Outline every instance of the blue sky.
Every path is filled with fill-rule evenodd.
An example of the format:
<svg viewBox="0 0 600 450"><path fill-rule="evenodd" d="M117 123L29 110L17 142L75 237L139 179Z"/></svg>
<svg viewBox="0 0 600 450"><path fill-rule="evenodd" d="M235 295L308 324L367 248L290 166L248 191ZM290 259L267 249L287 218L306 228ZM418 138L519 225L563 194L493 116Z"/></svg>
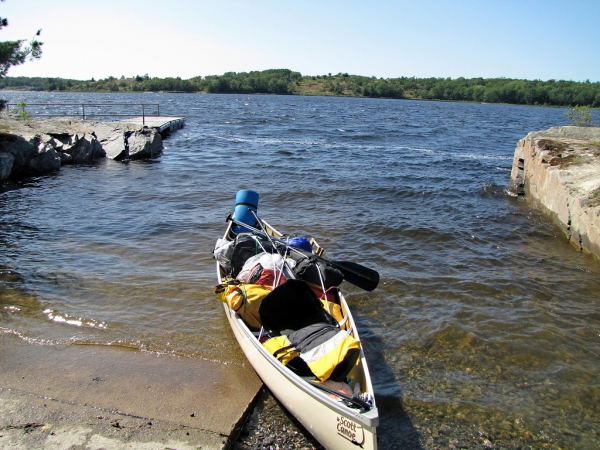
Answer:
<svg viewBox="0 0 600 450"><path fill-rule="evenodd" d="M8 18L10 26L0 31L0 40L29 39L41 28L44 54L41 59L10 69L8 76L34 76L82 79L143 75L188 77L277 68L286 68L310 75L342 73L389 78L404 76L429 77L500 77L549 80L600 81L600 0L497 0L343 1L327 0L224 0L214 1L192 0L6 0L0 4L0 16Z"/></svg>

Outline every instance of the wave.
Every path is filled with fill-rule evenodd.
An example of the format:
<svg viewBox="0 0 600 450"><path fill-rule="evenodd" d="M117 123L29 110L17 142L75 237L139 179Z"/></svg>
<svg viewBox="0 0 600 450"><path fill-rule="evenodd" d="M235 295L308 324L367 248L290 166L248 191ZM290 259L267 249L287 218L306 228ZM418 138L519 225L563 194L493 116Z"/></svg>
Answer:
<svg viewBox="0 0 600 450"><path fill-rule="evenodd" d="M513 159L513 156L484 154L469 152L470 153L448 151L425 147L397 145L373 144L369 144L346 142L331 142L320 139L295 140L276 138L255 138L244 136L227 136L215 134L204 135L216 139L236 143L247 143L260 145L291 146L297 146L316 147L334 149L345 149L355 151L379 151L388 152L392 154L399 152L414 152L447 158L465 159L474 160L509 161Z"/></svg>
<svg viewBox="0 0 600 450"><path fill-rule="evenodd" d="M93 319L89 319L81 317L72 316L68 314L64 313L59 313L51 309L47 309L43 311L43 312L50 321L57 323L61 323L65 324L79 327L84 326L94 328L102 329L106 329L107 326L105 322L99 322Z"/></svg>

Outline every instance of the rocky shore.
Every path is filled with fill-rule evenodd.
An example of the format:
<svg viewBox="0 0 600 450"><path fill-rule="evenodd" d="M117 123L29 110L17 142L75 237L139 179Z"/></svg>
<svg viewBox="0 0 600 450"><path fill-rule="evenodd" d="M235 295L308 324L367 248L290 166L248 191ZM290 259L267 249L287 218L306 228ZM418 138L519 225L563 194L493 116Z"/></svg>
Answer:
<svg viewBox="0 0 600 450"><path fill-rule="evenodd" d="M22 121L7 116L0 118L0 181L8 179L48 173L58 170L65 164L82 164L89 163L99 158L108 158L118 160L151 158L159 155L163 148L161 135L155 129L129 123L92 121L64 118L45 120L30 120Z"/></svg>
<svg viewBox="0 0 600 450"><path fill-rule="evenodd" d="M263 387L257 398L256 405L252 413L248 418L236 440L231 445L231 450L290 449L305 450L324 450L317 440L305 430L279 403L267 389Z"/></svg>
<svg viewBox="0 0 600 450"><path fill-rule="evenodd" d="M554 127L544 131L532 132L519 141L515 151L511 175L511 187L514 192L524 196L534 207L548 213L564 232L578 250L590 252L600 258L600 127L584 127L566 126Z"/></svg>

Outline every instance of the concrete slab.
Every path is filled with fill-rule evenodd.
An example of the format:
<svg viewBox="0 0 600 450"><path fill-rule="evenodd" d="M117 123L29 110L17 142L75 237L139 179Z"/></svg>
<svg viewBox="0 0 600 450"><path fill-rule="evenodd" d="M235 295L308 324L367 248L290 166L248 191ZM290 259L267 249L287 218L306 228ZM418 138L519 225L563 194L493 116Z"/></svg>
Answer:
<svg viewBox="0 0 600 450"><path fill-rule="evenodd" d="M144 125L151 128L156 128L160 133L168 129L170 133L183 127L185 123L185 118L183 117L145 116L147 117L137 117L125 119L124 118L123 122L129 123L137 125Z"/></svg>
<svg viewBox="0 0 600 450"><path fill-rule="evenodd" d="M58 433L87 448L132 448L130 443L135 442L135 448L164 448L169 447L181 449L188 445L192 448L222 448L227 446L229 437L237 434L262 384L249 364L245 366L227 365L216 362L165 355L148 354L114 347L89 345L47 346L31 345L14 336L5 334L0 337L0 448L14 448L10 442L36 436L39 441L23 448L70 448L56 446L52 443ZM169 439L173 440L177 445L166 444Z"/></svg>

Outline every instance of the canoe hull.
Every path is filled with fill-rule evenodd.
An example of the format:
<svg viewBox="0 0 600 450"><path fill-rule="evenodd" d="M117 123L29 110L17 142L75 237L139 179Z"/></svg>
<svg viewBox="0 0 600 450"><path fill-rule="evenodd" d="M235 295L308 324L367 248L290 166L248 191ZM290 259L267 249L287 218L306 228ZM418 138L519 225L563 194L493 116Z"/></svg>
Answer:
<svg viewBox="0 0 600 450"><path fill-rule="evenodd" d="M352 449L361 448L367 450L373 450L377 448L376 428L378 424L378 415L376 407L365 414L360 414L358 410L347 407L336 401L328 394L312 387L304 380L292 373L268 353L236 314L224 304L226 315L239 345L256 372L274 395L291 414L327 449ZM364 355L360 357L364 360Z"/></svg>
<svg viewBox="0 0 600 450"><path fill-rule="evenodd" d="M379 423L378 411L373 397L373 407L367 411L351 408L335 397L311 384L291 371L268 352L239 316L224 302L223 307L232 330L242 350L258 375L283 406L328 450L353 450L359 448L367 450L377 450L376 429ZM364 352L361 347L359 360L347 376L355 384L360 383L361 391L375 396ZM340 293L340 306L355 339L360 341L356 326L344 296ZM280 237L281 233L262 220L262 225L269 234ZM225 274L218 261L216 265L218 282L222 283ZM231 230L231 221L224 236L224 240L231 240L233 236Z"/></svg>

